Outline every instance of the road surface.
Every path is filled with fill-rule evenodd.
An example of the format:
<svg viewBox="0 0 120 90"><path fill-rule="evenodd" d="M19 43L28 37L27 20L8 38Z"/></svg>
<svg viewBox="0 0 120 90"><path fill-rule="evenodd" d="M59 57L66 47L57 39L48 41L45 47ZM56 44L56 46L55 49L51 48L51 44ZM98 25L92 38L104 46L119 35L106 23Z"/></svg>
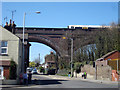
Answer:
<svg viewBox="0 0 120 90"><path fill-rule="evenodd" d="M70 80L58 79L54 79L48 76L46 78L46 75L33 75L32 77L33 81L32 84L24 87L23 88L27 87L25 88L118 88L118 84L109 84L94 82L92 82L80 80ZM18 87L21 88L23 87Z"/></svg>

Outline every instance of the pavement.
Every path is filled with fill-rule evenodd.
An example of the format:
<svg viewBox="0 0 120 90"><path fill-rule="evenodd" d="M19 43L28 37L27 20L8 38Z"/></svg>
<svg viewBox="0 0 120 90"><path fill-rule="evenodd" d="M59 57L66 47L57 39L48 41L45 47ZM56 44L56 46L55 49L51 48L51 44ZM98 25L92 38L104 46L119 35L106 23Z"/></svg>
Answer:
<svg viewBox="0 0 120 90"><path fill-rule="evenodd" d="M66 80L79 80L89 82L101 83L106 84L114 84L118 85L118 82L112 81L96 80L90 79L86 79L71 77L73 78L65 76L53 75L41 75L47 78L55 79ZM22 87L23 87L24 89L25 85L0 85L0 88L9 88ZM32 78L32 80L37 80L37 78ZM34 84L30 84L27 86L32 86Z"/></svg>

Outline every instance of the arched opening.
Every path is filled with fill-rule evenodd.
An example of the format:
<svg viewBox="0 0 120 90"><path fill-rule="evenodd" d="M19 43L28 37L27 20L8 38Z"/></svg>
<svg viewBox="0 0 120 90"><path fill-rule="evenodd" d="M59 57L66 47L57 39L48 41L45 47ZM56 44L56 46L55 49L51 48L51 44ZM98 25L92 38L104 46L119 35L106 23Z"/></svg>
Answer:
<svg viewBox="0 0 120 90"><path fill-rule="evenodd" d="M31 62L35 62L35 69L36 67L38 68L43 67L45 70L46 68L52 70L50 69L54 69L56 74L58 67L57 63L58 65L58 57L60 57L60 53L58 48L56 44L51 41L47 38L42 37L38 36L29 36L28 42L31 44L29 50L30 48L29 53L29 67L31 67Z"/></svg>
<svg viewBox="0 0 120 90"><path fill-rule="evenodd" d="M30 49L29 52L29 67L32 67L33 69L37 69L37 72L35 73L41 74L39 73L48 74L49 72L49 71L54 69L54 74L56 74L58 68L57 61L58 61L57 57L58 57L56 52L54 51L56 50L54 50L50 47L44 44L36 42L29 42L31 45L29 49ZM40 71L43 69L45 71ZM34 75L34 72L33 73Z"/></svg>
<svg viewBox="0 0 120 90"><path fill-rule="evenodd" d="M31 44L30 49L29 53L30 51L29 56L29 61L33 61L37 58L40 58L40 64L44 63L45 61L45 56L49 54L50 54L51 51L55 52L56 54L55 50L54 50L50 47L44 44L36 42L28 42Z"/></svg>
<svg viewBox="0 0 120 90"><path fill-rule="evenodd" d="M48 46L55 51L58 55L59 56L61 56L61 53L58 46L48 38L43 37L39 36L29 36L29 37L28 41L31 42L36 42L41 43L47 46Z"/></svg>
<svg viewBox="0 0 120 90"><path fill-rule="evenodd" d="M54 65L52 68L52 65L51 65L52 69L54 69L55 70L55 74L60 67L60 69L62 68L69 67L69 57L65 56L67 57L63 57L63 50L61 50L59 45L50 38L49 37L45 37L38 35L31 35L31 33L28 37L28 41L27 42L29 47L26 48L27 52L28 51L27 55L31 57L27 57L29 58L24 60L29 60L27 64L27 66L31 66L29 65L28 65L30 61L34 61L37 57L39 60L41 65L42 64L46 66L43 66L45 68L47 67L48 69L47 65L49 66L48 64L46 65L46 59L45 57L48 53L49 55L48 54L48 58L50 54L51 55L50 51L56 52L55 53L55 57L54 61L51 59L52 60L48 59L47 60L49 64L54 63L55 66ZM30 43L31 45L28 44ZM30 47L30 51L29 49ZM55 69L53 68L56 67L55 68ZM63 62L64 61L66 62Z"/></svg>

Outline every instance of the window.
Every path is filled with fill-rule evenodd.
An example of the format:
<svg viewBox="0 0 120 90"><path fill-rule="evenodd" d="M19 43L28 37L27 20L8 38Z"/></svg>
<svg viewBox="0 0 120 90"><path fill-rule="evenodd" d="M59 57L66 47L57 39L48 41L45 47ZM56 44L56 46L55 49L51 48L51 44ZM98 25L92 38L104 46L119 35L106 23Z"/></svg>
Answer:
<svg viewBox="0 0 120 90"><path fill-rule="evenodd" d="M82 27L82 29L88 29L88 27Z"/></svg>
<svg viewBox="0 0 120 90"><path fill-rule="evenodd" d="M74 29L74 26L71 26L71 29Z"/></svg>
<svg viewBox="0 0 120 90"><path fill-rule="evenodd" d="M1 41L0 45L1 43L1 47L0 54L7 54L8 48L8 42L6 41Z"/></svg>

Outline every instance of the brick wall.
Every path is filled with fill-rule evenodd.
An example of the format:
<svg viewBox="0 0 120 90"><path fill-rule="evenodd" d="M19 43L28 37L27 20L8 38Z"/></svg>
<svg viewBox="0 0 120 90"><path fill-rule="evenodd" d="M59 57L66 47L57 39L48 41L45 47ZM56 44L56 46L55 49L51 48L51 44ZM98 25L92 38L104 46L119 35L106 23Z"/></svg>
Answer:
<svg viewBox="0 0 120 90"><path fill-rule="evenodd" d="M118 51L114 53L104 59L105 60L112 59L116 59L120 58L120 51L119 53Z"/></svg>
<svg viewBox="0 0 120 90"><path fill-rule="evenodd" d="M104 59L105 60L111 59L111 60L108 61L108 65L112 67L113 70L117 70L117 60L112 60L112 59L120 59L120 52L117 51L117 52L114 53ZM120 66L120 60L118 61L119 64L118 66ZM120 70L120 67L118 69ZM111 61L112 60L112 61Z"/></svg>
<svg viewBox="0 0 120 90"><path fill-rule="evenodd" d="M7 79L9 79L9 67L4 67L4 77Z"/></svg>
<svg viewBox="0 0 120 90"><path fill-rule="evenodd" d="M112 81L118 81L119 79L119 75L115 72L118 72L116 70L112 70Z"/></svg>
<svg viewBox="0 0 120 90"><path fill-rule="evenodd" d="M111 66L113 70L117 70L117 60L112 60L114 61L108 61L108 65ZM118 60L118 68L120 71L120 60Z"/></svg>

